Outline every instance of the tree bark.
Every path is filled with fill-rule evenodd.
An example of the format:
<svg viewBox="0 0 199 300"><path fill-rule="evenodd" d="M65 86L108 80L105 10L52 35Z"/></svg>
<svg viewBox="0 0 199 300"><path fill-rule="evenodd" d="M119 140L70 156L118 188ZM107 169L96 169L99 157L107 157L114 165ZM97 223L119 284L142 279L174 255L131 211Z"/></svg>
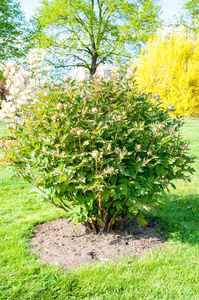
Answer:
<svg viewBox="0 0 199 300"><path fill-rule="evenodd" d="M97 55L96 54L92 56L92 61L90 69L90 76L92 76L96 73L97 67Z"/></svg>

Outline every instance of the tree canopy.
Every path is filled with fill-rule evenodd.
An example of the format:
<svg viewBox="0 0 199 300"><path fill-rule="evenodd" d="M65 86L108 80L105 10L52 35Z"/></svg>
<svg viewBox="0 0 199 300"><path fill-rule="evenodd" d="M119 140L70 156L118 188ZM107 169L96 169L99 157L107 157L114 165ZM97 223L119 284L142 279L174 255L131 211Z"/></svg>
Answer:
<svg viewBox="0 0 199 300"><path fill-rule="evenodd" d="M199 29L199 0L190 0L186 2L185 1L184 7L183 7L188 17L188 21L185 25L192 31L196 33Z"/></svg>
<svg viewBox="0 0 199 300"><path fill-rule="evenodd" d="M27 40L28 34L28 29L27 24L24 13L21 10L20 3L15 0L1 0L0 3L0 61L7 60L13 58L13 57L18 58L22 57L24 54L24 44Z"/></svg>
<svg viewBox="0 0 199 300"><path fill-rule="evenodd" d="M138 51L142 45L157 28L160 24L160 7L157 0L133 0L131 1L125 0L41 0L41 6L37 11L36 17L39 28L38 39L40 46L48 49L51 53L55 53L62 56L65 62L61 67L82 66L88 69L92 76L101 62L111 62L115 59L129 60L132 55L132 51Z"/></svg>

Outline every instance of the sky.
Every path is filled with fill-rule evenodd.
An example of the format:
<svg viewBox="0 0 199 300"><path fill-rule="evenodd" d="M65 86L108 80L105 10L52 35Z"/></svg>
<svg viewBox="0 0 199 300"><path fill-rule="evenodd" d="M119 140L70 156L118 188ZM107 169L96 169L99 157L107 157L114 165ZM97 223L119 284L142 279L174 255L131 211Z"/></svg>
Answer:
<svg viewBox="0 0 199 300"><path fill-rule="evenodd" d="M181 9L186 0L160 0L160 3L162 3L163 15L162 15L164 20L168 20L171 19L174 14L178 16L182 11ZM39 0L20 0L22 10L24 11L27 19L28 21L33 14L34 9L39 5Z"/></svg>
<svg viewBox="0 0 199 300"><path fill-rule="evenodd" d="M186 1L184 0L161 0L162 4L163 16L164 20L168 20L172 18L173 14L174 15L178 16L183 13L182 7Z"/></svg>

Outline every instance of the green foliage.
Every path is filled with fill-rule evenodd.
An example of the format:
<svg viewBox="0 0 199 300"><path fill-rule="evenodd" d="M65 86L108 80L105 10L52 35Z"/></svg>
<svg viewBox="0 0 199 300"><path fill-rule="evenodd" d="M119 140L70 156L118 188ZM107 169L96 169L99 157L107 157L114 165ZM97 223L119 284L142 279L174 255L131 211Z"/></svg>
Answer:
<svg viewBox="0 0 199 300"><path fill-rule="evenodd" d="M197 171L191 177L191 183L185 183L179 180L176 181L177 190L172 190L161 206L158 217L166 223L170 239L164 248L152 250L141 257L133 256L119 259L115 261L107 261L103 263L90 264L73 270L62 270L55 265L46 267L30 250L30 237L33 233L36 224L56 219L59 211L43 200L41 196L37 197L31 195L30 188L22 179L16 178L14 172L9 168L0 167L0 208L1 212L0 225L0 267L1 271L0 288L0 299L5 300L11 299L36 300L89 299L93 300L132 299L138 300L143 299L152 300L156 299L166 300L170 299L175 300L199 299L199 249L198 245L199 241L199 152L199 119L185 121L180 131L185 140L191 143L191 154L198 156L194 165ZM4 130L5 125L0 122L0 138L4 137L7 131Z"/></svg>
<svg viewBox="0 0 199 300"><path fill-rule="evenodd" d="M199 29L199 14L198 16L199 8L199 1L197 0L189 0L185 2L183 8L185 12L185 15L182 16L182 19L181 23L190 30L195 33L197 33Z"/></svg>
<svg viewBox="0 0 199 300"><path fill-rule="evenodd" d="M0 69L0 80L3 80L5 84L5 78L4 78L2 69Z"/></svg>
<svg viewBox="0 0 199 300"><path fill-rule="evenodd" d="M22 57L25 53L25 49L24 44L28 41L29 33L29 29L24 14L21 10L20 3L16 0L4 0L0 2L0 17L1 15L0 22L0 61L4 61L9 59Z"/></svg>
<svg viewBox="0 0 199 300"><path fill-rule="evenodd" d="M47 199L57 207L64 209L67 217L76 222L81 222L96 231L103 230L108 230L113 226L121 226L137 215L140 225L146 224L141 214L145 210L149 210L157 205L164 190L176 178L189 179L184 175L184 171L193 172L192 168L188 165L193 159L186 154L187 144L184 144L179 135L179 129L182 124L179 120L172 119L165 110L158 105L153 105L149 100L150 95L139 93L132 77L122 77L117 75L109 81L97 78L81 83L72 82L62 87L46 87L38 102L23 107L22 112L18 112L19 120L14 120L10 126L12 139L8 138L8 141L1 140L5 156L2 160L16 167L20 176L34 185L45 193Z"/></svg>
<svg viewBox="0 0 199 300"><path fill-rule="evenodd" d="M112 63L115 58L118 59L122 58L128 61L132 56L132 51L138 50L142 42L146 42L151 34L155 31L160 24L159 16L160 10L156 0L123 1L119 0L71 0L67 1L61 0L43 0L41 6L38 10L36 16L38 27L37 43L51 51L51 53L57 54L61 61L59 67L76 66L82 66L89 69L91 75L93 75L100 63L107 61Z"/></svg>

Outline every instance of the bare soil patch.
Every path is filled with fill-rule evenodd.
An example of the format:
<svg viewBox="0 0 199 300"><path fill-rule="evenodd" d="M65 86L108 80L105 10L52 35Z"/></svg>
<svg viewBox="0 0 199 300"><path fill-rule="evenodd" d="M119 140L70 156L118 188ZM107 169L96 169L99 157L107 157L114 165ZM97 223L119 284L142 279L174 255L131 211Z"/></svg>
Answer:
<svg viewBox="0 0 199 300"><path fill-rule="evenodd" d="M109 259L117 259L126 255L137 255L139 256L151 249L164 246L165 240L159 230L162 226L157 222L152 220L148 220L148 225L144 227L139 227L136 220L133 220L127 224L123 231L119 230L115 230L110 232L96 235L82 225L80 226L77 225L73 226L70 222L64 219L49 222L36 226L33 237L31 240L31 246L34 253L37 254L42 261L47 264L55 264L60 267L65 268L80 267L82 264L98 262L104 262Z"/></svg>

